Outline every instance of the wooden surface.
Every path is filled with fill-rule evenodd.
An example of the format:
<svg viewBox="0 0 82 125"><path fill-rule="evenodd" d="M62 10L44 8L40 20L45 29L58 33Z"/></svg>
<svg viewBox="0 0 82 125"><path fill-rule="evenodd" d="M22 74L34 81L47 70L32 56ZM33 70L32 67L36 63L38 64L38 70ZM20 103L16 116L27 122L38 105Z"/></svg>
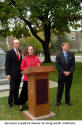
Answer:
<svg viewBox="0 0 82 125"><path fill-rule="evenodd" d="M54 72L55 70L54 66L42 66L38 67L31 67L24 71L22 71L22 74L27 74L28 76L28 111L32 116L37 117L46 115L50 114L50 103L49 99L50 100L49 98L49 72ZM40 86L38 86L38 87L42 87L46 86L46 85L43 84L47 84L47 86L46 88L47 90L43 90L42 92L42 88L41 89L42 93L44 91L46 91L46 92L48 95L45 96L45 99L48 99L46 100L48 101L44 100L44 98L42 95L41 97L41 92L40 92L41 100L38 100L39 96L38 98L37 95L38 97L37 85L35 84L39 84L39 80L40 82ZM41 81L46 81L46 83L44 82L41 83ZM38 83L37 82L38 79ZM39 101L41 102L38 102Z"/></svg>
<svg viewBox="0 0 82 125"><path fill-rule="evenodd" d="M41 74L39 73L38 75L34 74L34 75L29 74L28 77L28 105L29 109L28 110L30 113L31 114L35 117L46 115L50 113L50 109L49 94L49 79L47 85L48 83L48 91L47 89L48 93L48 102L47 103L39 104L39 106L36 102L36 97L38 93L36 93L36 80L39 79L48 79L49 77L48 73Z"/></svg>
<svg viewBox="0 0 82 125"><path fill-rule="evenodd" d="M53 66L41 66L39 67L30 67L24 71L21 72L21 74L31 74L38 73L42 73L45 72L43 73L48 72L46 73L50 72L54 72L55 71L55 67Z"/></svg>

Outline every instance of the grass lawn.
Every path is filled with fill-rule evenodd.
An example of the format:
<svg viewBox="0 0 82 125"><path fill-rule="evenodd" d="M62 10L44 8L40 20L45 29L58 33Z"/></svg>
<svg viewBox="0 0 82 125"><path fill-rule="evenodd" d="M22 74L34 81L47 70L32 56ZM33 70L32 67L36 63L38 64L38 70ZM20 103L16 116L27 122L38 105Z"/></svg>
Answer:
<svg viewBox="0 0 82 125"><path fill-rule="evenodd" d="M54 88L50 89L50 107L51 111L55 112L56 113L56 117L49 119L52 120L82 120L82 97L81 99L82 93L82 84L73 84L71 90L71 94L70 92L71 96L71 100L72 106L67 106L65 103L65 96L63 92L63 94L61 104L59 107L54 106L54 105L56 101L57 88Z"/></svg>
<svg viewBox="0 0 82 125"><path fill-rule="evenodd" d="M56 113L56 116L53 118L48 119L51 120L82 120L82 72L81 74L82 70L82 63L76 63L76 69L74 73L74 77L72 86L71 91L71 101L73 105L74 106L67 106L65 103L65 98L64 100L65 96L63 92L63 95L61 105L59 107L55 107L56 100L57 88L51 88L50 91L50 110ZM0 120L26 120L22 115L20 111L19 110L19 106L14 105L12 108L9 108L8 105L8 98L6 97L2 98L0 98ZM50 80L57 81L57 69L55 68L56 71L54 73L50 73ZM55 63L51 63L53 64L42 64L45 65L55 65ZM25 106L26 110L27 108L27 103Z"/></svg>
<svg viewBox="0 0 82 125"><path fill-rule="evenodd" d="M75 53L75 56L82 56L82 52L78 53Z"/></svg>

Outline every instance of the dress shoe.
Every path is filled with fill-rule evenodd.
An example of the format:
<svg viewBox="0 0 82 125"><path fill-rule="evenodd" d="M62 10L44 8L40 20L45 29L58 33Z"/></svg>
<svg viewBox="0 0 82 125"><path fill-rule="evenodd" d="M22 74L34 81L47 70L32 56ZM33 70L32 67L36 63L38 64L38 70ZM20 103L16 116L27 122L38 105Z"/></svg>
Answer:
<svg viewBox="0 0 82 125"><path fill-rule="evenodd" d="M70 103L65 103L69 106L72 106L72 104Z"/></svg>
<svg viewBox="0 0 82 125"><path fill-rule="evenodd" d="M61 104L57 102L55 105L55 106L59 106Z"/></svg>
<svg viewBox="0 0 82 125"><path fill-rule="evenodd" d="M9 106L11 109L12 105L13 104L8 104L8 108Z"/></svg>

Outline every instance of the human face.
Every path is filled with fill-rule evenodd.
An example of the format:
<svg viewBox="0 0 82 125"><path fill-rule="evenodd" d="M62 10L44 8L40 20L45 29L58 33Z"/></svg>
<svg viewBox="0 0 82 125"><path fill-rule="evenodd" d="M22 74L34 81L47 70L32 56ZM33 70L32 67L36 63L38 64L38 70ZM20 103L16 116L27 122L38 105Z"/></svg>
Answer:
<svg viewBox="0 0 82 125"><path fill-rule="evenodd" d="M32 46L30 46L29 45L28 50L29 55L32 55L34 52L34 50Z"/></svg>
<svg viewBox="0 0 82 125"><path fill-rule="evenodd" d="M62 46L63 51L68 51L69 49L69 45L70 44L66 43Z"/></svg>
<svg viewBox="0 0 82 125"><path fill-rule="evenodd" d="M16 50L17 49L20 47L20 43L19 40L14 40L13 42L13 46Z"/></svg>

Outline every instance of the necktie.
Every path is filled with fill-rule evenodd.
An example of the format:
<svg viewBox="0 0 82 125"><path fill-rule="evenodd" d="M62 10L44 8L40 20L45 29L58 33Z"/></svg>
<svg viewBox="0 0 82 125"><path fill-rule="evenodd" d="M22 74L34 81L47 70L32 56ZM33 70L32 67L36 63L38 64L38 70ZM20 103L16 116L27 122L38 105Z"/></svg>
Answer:
<svg viewBox="0 0 82 125"><path fill-rule="evenodd" d="M17 57L20 63L20 59L18 50L16 51Z"/></svg>
<svg viewBox="0 0 82 125"><path fill-rule="evenodd" d="M65 60L67 64L67 51L65 54Z"/></svg>

